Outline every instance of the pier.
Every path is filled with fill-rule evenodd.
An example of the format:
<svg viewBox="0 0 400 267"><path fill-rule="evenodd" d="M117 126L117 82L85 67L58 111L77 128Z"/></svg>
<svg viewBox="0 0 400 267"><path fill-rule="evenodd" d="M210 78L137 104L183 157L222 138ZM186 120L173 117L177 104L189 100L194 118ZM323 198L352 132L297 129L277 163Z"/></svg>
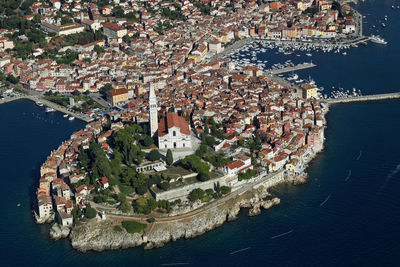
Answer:
<svg viewBox="0 0 400 267"><path fill-rule="evenodd" d="M52 102L45 99L30 95L22 95L20 96L12 97L0 100L0 104L4 104L10 102L22 99L26 99L30 100L34 102L39 102L43 103L43 105L47 107L52 108L58 111L86 122L90 122L94 120L93 118L92 118L87 115L67 110L67 108Z"/></svg>
<svg viewBox="0 0 400 267"><path fill-rule="evenodd" d="M394 92L396 93L376 94L372 95L358 96L343 98L330 99L322 100L323 101L330 105L333 104L346 103L355 102L374 101L383 100L396 99L400 99L400 92Z"/></svg>
<svg viewBox="0 0 400 267"><path fill-rule="evenodd" d="M310 68L318 66L312 63L304 63L296 65L291 67L287 67L280 69L270 70L266 70L269 74L274 75L290 72L292 72L296 71Z"/></svg>

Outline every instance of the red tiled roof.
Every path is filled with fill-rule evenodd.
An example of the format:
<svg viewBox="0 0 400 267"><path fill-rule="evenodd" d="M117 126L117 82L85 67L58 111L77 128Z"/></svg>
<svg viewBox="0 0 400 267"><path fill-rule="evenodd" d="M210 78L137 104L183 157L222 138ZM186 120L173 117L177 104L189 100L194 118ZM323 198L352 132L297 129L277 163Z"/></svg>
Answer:
<svg viewBox="0 0 400 267"><path fill-rule="evenodd" d="M115 96L123 94L127 94L128 92L128 90L124 88L120 88L118 89L113 89L109 91L109 93L110 95Z"/></svg>
<svg viewBox="0 0 400 267"><path fill-rule="evenodd" d="M167 116L160 121L158 127L158 136L163 136L167 134L169 129L173 127L175 127L179 128L181 133L186 135L190 135L189 125L185 120L183 117L179 117L177 113L168 113Z"/></svg>

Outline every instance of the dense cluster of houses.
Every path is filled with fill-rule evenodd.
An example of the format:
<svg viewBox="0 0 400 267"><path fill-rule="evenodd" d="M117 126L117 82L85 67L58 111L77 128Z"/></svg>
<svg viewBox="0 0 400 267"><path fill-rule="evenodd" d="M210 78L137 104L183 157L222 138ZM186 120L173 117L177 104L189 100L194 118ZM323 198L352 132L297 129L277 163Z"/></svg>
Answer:
<svg viewBox="0 0 400 267"><path fill-rule="evenodd" d="M84 91L96 92L108 83L112 83L114 89L124 89L111 92L109 99L113 105L122 104L148 90L148 81L153 80L158 89L173 81L180 80L198 69L198 65L206 58L223 50L225 44L237 39L257 36L275 38L333 37L339 32L352 32L355 28L351 17L338 17L339 11L331 9L331 1L314 0L297 0L282 2L270 2L260 6L254 1L201 1L213 8L210 15L202 14L199 8L189 1L146 1L148 6L154 10L167 9L174 11L178 8L187 21L176 21L149 13L141 1L126 1L122 4L115 0L113 4L99 8L97 4L70 0L63 2L56 0L50 0L46 3L36 2L31 7L34 15L25 15L30 20L36 13L41 16L41 29L61 36L89 30L101 30L107 38L89 44L55 48L61 53L69 49L79 54L79 59L74 62L73 66L62 64L50 59L38 60L19 60L11 56L5 49L13 47L13 43L5 36L14 32L0 29L0 67L4 72L19 76L22 84L27 88L42 91L50 90L61 93ZM109 17L113 8L118 5L125 14L133 13L138 21L129 21L125 18ZM73 23L61 25L61 17L55 15L60 10L73 13ZM169 23L175 26L160 35L155 30L160 23ZM314 5L319 11L312 17L304 14L304 10ZM104 47L105 51L99 54L95 51L94 46ZM128 43L123 41L123 36L134 36L138 38L131 38ZM342 13L351 8L346 4L341 4ZM36 49L33 54L37 56L43 53L44 49ZM231 9L225 8L228 3Z"/></svg>
<svg viewBox="0 0 400 267"><path fill-rule="evenodd" d="M209 15L205 15L189 1L176 1L187 20L179 22L160 17L154 17L135 1L119 3L125 13L133 12L139 16L140 22L104 17L112 12L112 6L99 7L92 3L69 2L62 4L56 0L51 0L48 6L36 2L32 10L42 15L43 25L51 24L57 26L53 30L76 30L79 25L95 30L102 29L108 42L100 41L82 46L77 45L68 48L79 53L79 60L75 61L73 66L58 64L51 59L23 61L17 60L4 52L0 52L0 67L3 71L17 75L26 87L37 90L51 90L63 93L76 90L96 92L106 84L111 83L114 89L109 92L109 100L114 105L127 104L127 109L107 115L112 121L111 130L102 133L106 117L90 123L82 130L75 133L47 158L40 171L41 178L37 193L39 218L46 218L55 213L66 227L72 224L72 210L74 206L86 207L89 193L94 189L83 184L72 190L71 185L84 179L86 174L77 169L79 150L87 148L94 137L106 153L113 153L108 143L112 132L123 128L126 123L149 123L149 93L152 86L157 97L158 112L165 114L172 108L181 115L190 117L190 126L200 137L208 127L204 127L203 118L208 117L223 125L219 130L225 132L230 138L220 139L214 149L230 157L232 161L220 168L227 175L236 175L253 167L249 154L270 171L275 171L285 168L288 174L300 174L308 158L323 147L325 121L323 108L317 99L317 88L311 84L305 84L298 88L288 88L270 80L256 67L246 68L240 72L236 71L234 63L227 60L216 60L206 63L205 59L222 50L225 44L235 39L258 35L279 38L291 38L303 36L324 36L326 32L337 32L342 25L351 23L351 18L338 18L338 10L331 10L330 1L297 0L284 2L273 2L259 7L255 1L202 1L214 7ZM57 9L67 9L74 12L75 27L66 28L51 16ZM261 149L251 151L244 145L257 133L263 141L260 145ZM153 31L159 21L174 24L173 29L165 31L163 36ZM172 10L177 7L173 3L154 0L146 2L155 9L160 6ZM312 4L319 10L313 18L301 13ZM107 176L97 181L102 188L108 187ZM139 35L128 43L122 40L124 35ZM225 3L231 4L235 12L228 14ZM104 46L104 52L98 53L93 50L95 46Z"/></svg>

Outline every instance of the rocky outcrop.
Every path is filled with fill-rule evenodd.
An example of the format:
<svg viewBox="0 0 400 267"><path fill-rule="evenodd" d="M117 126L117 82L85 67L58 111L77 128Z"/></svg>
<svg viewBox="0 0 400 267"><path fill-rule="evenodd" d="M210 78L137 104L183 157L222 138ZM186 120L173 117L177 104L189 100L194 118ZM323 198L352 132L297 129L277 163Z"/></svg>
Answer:
<svg viewBox="0 0 400 267"><path fill-rule="evenodd" d="M34 209L33 212L32 210L35 220L35 221L37 224L41 224L50 223L54 221L54 214L47 217L41 218L39 216Z"/></svg>
<svg viewBox="0 0 400 267"><path fill-rule="evenodd" d="M63 238L69 237L68 236L70 232L70 228L69 227L61 226L56 223L54 223L50 229L50 237L56 240Z"/></svg>
<svg viewBox="0 0 400 267"><path fill-rule="evenodd" d="M179 216L174 219L172 218L159 219L141 233L130 234L124 230L120 232L113 230L114 225L119 221L109 215L106 221L95 221L82 223L74 227L70 235L72 246L77 249L83 252L90 250L98 251L123 248L139 246L144 245L144 249L149 249L163 246L166 242L174 241L180 238L192 238L211 230L221 225L226 221L230 221L235 220L241 208L251 208L252 212L252 216L259 214L261 207L267 209L280 203L279 199L275 198L271 200L263 200L269 195L263 187L253 192L247 192L218 206L210 208L190 216Z"/></svg>

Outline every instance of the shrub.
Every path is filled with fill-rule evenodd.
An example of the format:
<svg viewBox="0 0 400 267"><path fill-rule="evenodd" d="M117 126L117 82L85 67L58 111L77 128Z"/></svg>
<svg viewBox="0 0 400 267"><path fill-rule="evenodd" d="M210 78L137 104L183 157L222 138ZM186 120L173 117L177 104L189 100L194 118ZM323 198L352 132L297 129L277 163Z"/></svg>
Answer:
<svg viewBox="0 0 400 267"><path fill-rule="evenodd" d="M147 191L147 187L146 185L142 185L136 188L136 192L141 195L144 195Z"/></svg>
<svg viewBox="0 0 400 267"><path fill-rule="evenodd" d="M117 225L113 227L113 230L117 232L122 232L122 230L123 230L121 226Z"/></svg>
<svg viewBox="0 0 400 267"><path fill-rule="evenodd" d="M160 159L160 154L158 150L154 149L155 150L151 150L149 154L149 159L152 161L156 161Z"/></svg>
<svg viewBox="0 0 400 267"><path fill-rule="evenodd" d="M220 188L220 192L223 194L227 194L231 192L231 188L227 186L223 186Z"/></svg>
<svg viewBox="0 0 400 267"><path fill-rule="evenodd" d="M93 199L95 203L102 203L106 201L106 196L100 195L95 195Z"/></svg>
<svg viewBox="0 0 400 267"><path fill-rule="evenodd" d="M86 207L85 216L86 218L91 219L95 217L96 217L97 213L97 211L93 208L89 206Z"/></svg>
<svg viewBox="0 0 400 267"><path fill-rule="evenodd" d="M197 200L202 198L205 194L204 190L200 189L201 188L197 188L193 190L190 194L188 198L189 198L189 200L193 202Z"/></svg>
<svg viewBox="0 0 400 267"><path fill-rule="evenodd" d="M170 186L169 182L163 182L159 184L159 188L165 191L169 189L170 187Z"/></svg>
<svg viewBox="0 0 400 267"><path fill-rule="evenodd" d="M148 217L147 222L151 223L155 222L155 218L151 217L152 218L149 218Z"/></svg>
<svg viewBox="0 0 400 267"><path fill-rule="evenodd" d="M200 172L197 176L197 178L198 180L203 182L204 181L208 181L210 178L210 174L207 172Z"/></svg>
<svg viewBox="0 0 400 267"><path fill-rule="evenodd" d="M138 222L132 221L124 221L123 220L122 225L126 230L129 233L138 233L145 229L148 226L146 225Z"/></svg>

